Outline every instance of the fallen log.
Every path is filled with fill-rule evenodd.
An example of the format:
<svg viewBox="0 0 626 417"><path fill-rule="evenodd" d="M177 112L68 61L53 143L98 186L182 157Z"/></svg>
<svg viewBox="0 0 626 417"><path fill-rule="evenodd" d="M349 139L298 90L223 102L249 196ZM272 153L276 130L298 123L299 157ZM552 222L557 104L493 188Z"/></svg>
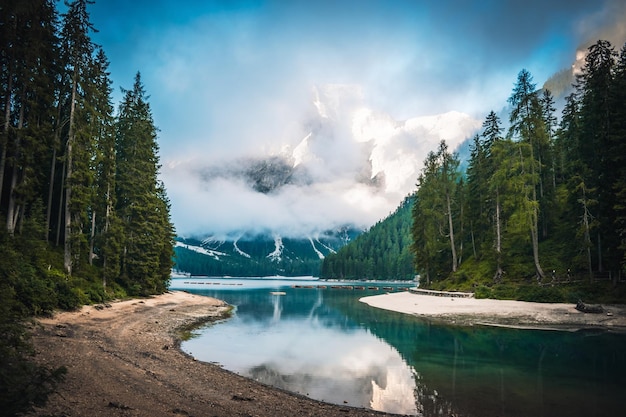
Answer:
<svg viewBox="0 0 626 417"><path fill-rule="evenodd" d="M577 303L575 308L580 311L586 313L591 313L596 314L603 313L605 312L604 308L600 305L586 304L581 300L579 299Z"/></svg>

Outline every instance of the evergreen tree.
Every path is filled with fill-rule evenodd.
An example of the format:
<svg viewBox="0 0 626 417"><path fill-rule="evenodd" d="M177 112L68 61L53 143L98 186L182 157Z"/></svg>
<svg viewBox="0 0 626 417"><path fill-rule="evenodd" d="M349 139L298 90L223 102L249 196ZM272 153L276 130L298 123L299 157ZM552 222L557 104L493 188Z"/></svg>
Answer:
<svg viewBox="0 0 626 417"><path fill-rule="evenodd" d="M609 150L608 152L613 170L613 184L612 188L615 195L614 205L615 219L615 228L620 240L620 244L619 249L622 254L621 262L623 267L626 262L626 43L622 48L615 68L613 80L611 84L609 100L611 125L611 130L609 136Z"/></svg>
<svg viewBox="0 0 626 417"><path fill-rule="evenodd" d="M459 187L460 175L458 171L458 157L448 151L447 145L442 140L436 153L431 151L425 160L423 169L418 179L418 188L413 213L413 226L412 230L416 260L419 270L425 274L427 284L436 276L443 275L446 268L442 264L440 259L436 260L437 254L446 254L449 271L455 272L458 266L457 245L455 238L455 228L460 215L459 211L460 207L453 201ZM447 249L442 248L443 244Z"/></svg>
<svg viewBox="0 0 626 417"><path fill-rule="evenodd" d="M6 228L9 235L13 235L23 219L40 195L39 185L46 179L39 167L45 164L43 158L47 151L48 140L43 139L50 136L53 115L51 111L54 98L54 63L57 42L55 34L56 14L53 4L49 1L38 0L27 4L10 2L3 9L2 31L6 39L2 45L2 71L5 76L5 81L2 85L2 93L4 108L4 121L0 138L0 201L4 190L5 172L7 173Z"/></svg>
<svg viewBox="0 0 626 417"><path fill-rule="evenodd" d="M93 107L95 116L92 126L94 130L93 134L97 139L95 152L95 190L91 207L91 220L90 251L89 262L93 263L95 257L100 259L102 267L102 281L104 290L106 290L107 282L115 279L119 274L119 259L121 234L122 230L115 211L115 182L116 166L114 120L111 98L112 87L107 70L109 63L104 51L100 49L97 54L93 68Z"/></svg>
<svg viewBox="0 0 626 417"><path fill-rule="evenodd" d="M526 70L522 70L518 75L517 81L512 94L508 100L512 107L510 118L511 127L509 133L510 137L518 136L521 174L528 182L518 190L524 193L523 203L520 207L528 211L519 216L518 221L526 222L530 233L536 273L538 279L543 279L545 275L540 264L539 255L539 211L538 188L540 196L543 190L542 175L542 164L547 146L546 132L543 122L540 105L532 79L531 74ZM526 155L523 144L528 144L530 152Z"/></svg>
<svg viewBox="0 0 626 417"><path fill-rule="evenodd" d="M62 57L69 77L68 81L69 91L64 98L70 102L67 111L68 129L65 141L65 176L64 225L64 266L67 273L71 275L73 263L86 249L86 240L82 234L86 220L87 205L90 198L88 190L91 182L89 167L93 144L89 132L88 104L85 95L89 88L87 84L94 46L89 36L89 32L94 30L87 11L87 5L94 3L88 0L76 0L67 4L69 10L63 16L63 26L61 32Z"/></svg>
<svg viewBox="0 0 626 417"><path fill-rule="evenodd" d="M121 278L124 283L134 293L157 293L165 291L169 277L172 264L173 228L169 219L169 204L165 199L165 191L157 180L159 165L157 138L157 130L154 125L150 108L139 73L136 74L133 90L124 90L125 95L119 110L116 135L116 209L124 230L124 236L122 241Z"/></svg>
<svg viewBox="0 0 626 417"><path fill-rule="evenodd" d="M580 102L581 135L577 145L576 160L580 161L581 171L586 190L595 190L596 195L591 197L598 202L591 214L598 223L594 244L597 248L595 259L598 271L616 268L621 260L617 250L619 239L614 227L614 197L612 183L612 171L610 138L611 126L610 92L616 55L614 49L608 41L601 40L589 47L582 72L578 79L578 91Z"/></svg>

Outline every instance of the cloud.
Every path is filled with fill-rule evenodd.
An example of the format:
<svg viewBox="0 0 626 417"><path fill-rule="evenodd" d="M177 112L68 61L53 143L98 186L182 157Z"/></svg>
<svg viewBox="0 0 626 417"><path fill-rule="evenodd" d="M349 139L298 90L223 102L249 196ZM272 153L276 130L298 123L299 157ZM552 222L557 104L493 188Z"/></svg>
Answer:
<svg viewBox="0 0 626 417"><path fill-rule="evenodd" d="M284 237L314 235L348 225L361 228L367 228L393 211L404 197L412 191L424 156L442 140L446 140L452 149L475 132L482 123L459 112L397 121L388 114L366 108L358 87L337 84L314 88L310 109L302 115L301 127L308 132L297 146L284 146L280 154L258 154L252 157L208 158L201 155L181 162L171 162L162 169L165 182L177 186L168 188L177 232L183 236L213 234L225 239L234 238L243 233L278 234Z"/></svg>
<svg viewBox="0 0 626 417"><path fill-rule="evenodd" d="M599 35L623 37L625 12L623 0L530 0L523 2L442 0L435 2L359 0L333 1L266 0L254 1L189 0L183 8L177 0L137 1L108 0L93 5L92 21L99 31L92 36L110 56L112 78L116 85L129 87L137 70L141 71L159 133L164 180L172 202L173 219L180 234L202 230L227 232L243 228L294 231L335 225L350 220L365 227L391 212L414 185L416 173L427 152L445 135L442 126L460 122L463 132L471 132L475 121L504 106L520 69L527 68L539 85L557 71L572 64L576 47ZM285 186L268 194L259 193L241 176L202 177L206 170L248 159L279 155L295 158L294 150L301 145L306 160L301 163L312 180L303 184ZM411 120L455 112L465 113L469 118L441 118L437 129L428 129L426 119L411 126ZM448 141L462 141L458 132Z"/></svg>

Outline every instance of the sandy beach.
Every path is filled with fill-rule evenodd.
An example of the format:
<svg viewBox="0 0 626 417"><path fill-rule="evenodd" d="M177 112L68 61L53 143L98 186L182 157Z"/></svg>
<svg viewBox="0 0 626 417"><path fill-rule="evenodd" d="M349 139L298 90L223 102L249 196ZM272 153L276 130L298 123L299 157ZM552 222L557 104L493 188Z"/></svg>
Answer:
<svg viewBox="0 0 626 417"><path fill-rule="evenodd" d="M369 410L329 404L267 386L225 370L216 364L201 363L179 350L179 329L202 320L218 320L229 310L223 301L182 292L170 292L147 299L116 302L106 306L87 306L76 312L61 312L50 318L40 319L33 330L33 340L37 355L35 359L52 367L67 366L66 381L59 386L58 394L53 395L45 408L36 410L31 416L85 416L94 417L143 416L147 417L202 416L370 416L390 415Z"/></svg>
<svg viewBox="0 0 626 417"><path fill-rule="evenodd" d="M605 329L622 332L626 332L626 305L603 305L605 312L598 314L584 313L576 310L574 304L554 303L540 303L504 300L442 297L437 296L416 294L408 292L403 292L364 297L360 301L374 307L412 315L451 324L464 325L485 325L504 326L524 328L535 328L567 330L575 330L587 328Z"/></svg>

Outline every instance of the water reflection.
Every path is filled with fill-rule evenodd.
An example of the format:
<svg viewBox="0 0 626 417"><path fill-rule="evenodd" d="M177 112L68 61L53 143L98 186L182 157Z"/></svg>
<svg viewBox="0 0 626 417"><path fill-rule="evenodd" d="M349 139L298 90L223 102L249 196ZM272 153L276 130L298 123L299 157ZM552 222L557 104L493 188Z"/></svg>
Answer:
<svg viewBox="0 0 626 417"><path fill-rule="evenodd" d="M451 327L437 325L405 315L374 309L357 301L368 292L337 290L296 289L278 285L233 291L205 291L201 293L220 298L237 307L233 318L203 331L201 336L184 344L183 348L201 360L218 362L228 369L263 382L329 402L366 407L396 413L429 416L589 416L622 415L621 399L626 387L626 336L613 334L552 332L478 327ZM271 294L279 290L286 295Z"/></svg>
<svg viewBox="0 0 626 417"><path fill-rule="evenodd" d="M358 324L326 306L322 290L283 290L284 295L271 291L254 290L225 294L210 294L223 298L238 308L230 320L206 330L198 337L184 343L183 349L200 360L217 362L231 370L264 383L329 402L369 408L402 414L416 414L415 377L413 369L407 365L397 350ZM271 306L271 312L263 306Z"/></svg>

